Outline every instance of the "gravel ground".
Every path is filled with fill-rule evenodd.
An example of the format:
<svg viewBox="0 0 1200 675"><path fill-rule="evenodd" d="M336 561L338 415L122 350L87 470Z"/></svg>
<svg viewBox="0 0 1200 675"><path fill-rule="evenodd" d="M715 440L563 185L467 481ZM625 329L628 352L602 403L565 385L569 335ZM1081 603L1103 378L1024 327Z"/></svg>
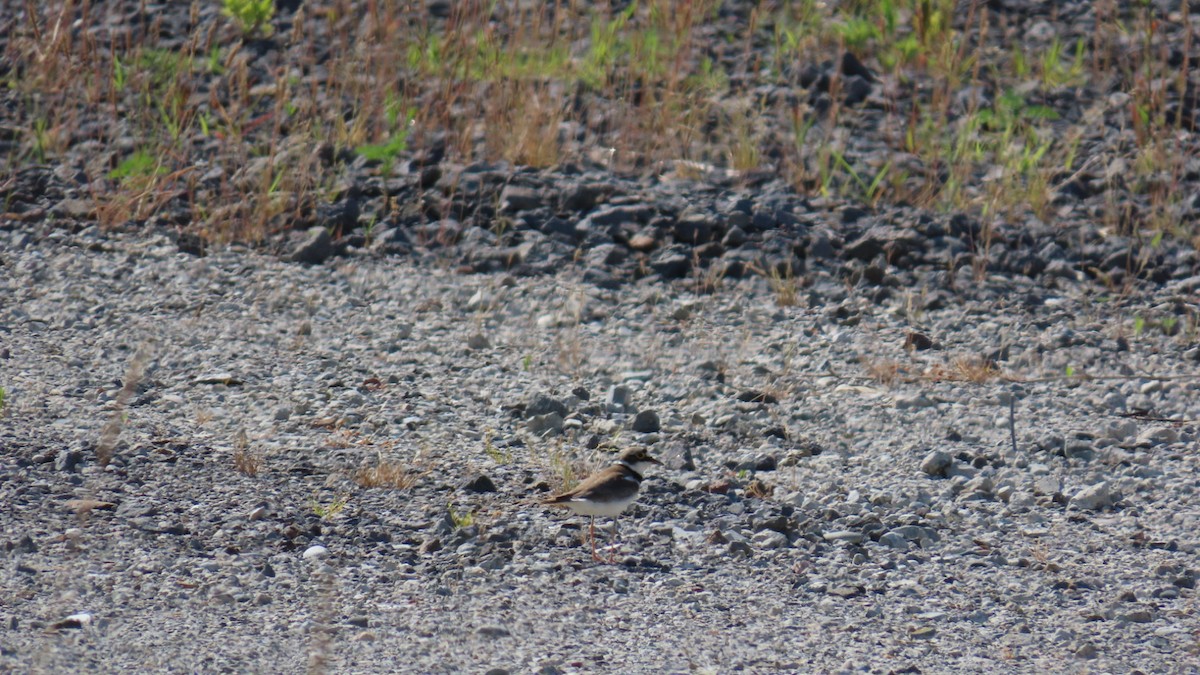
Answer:
<svg viewBox="0 0 1200 675"><path fill-rule="evenodd" d="M677 129L647 127L662 80L599 88L566 71L544 88L567 116L545 128L557 154L537 166L487 147L512 137L537 88L495 92L492 77L446 82L408 57L414 27L519 38L508 2L464 14L452 2L382 3L384 24L340 9L365 3L280 2L270 31L250 40L211 3L0 3L0 360L0 672L825 673L1200 673L1200 625L1196 603L1200 414L1200 259L1194 223L1200 220L1196 10L1180 3L962 3L952 17L959 59L976 72L953 86L914 64L889 68L881 35L856 54L833 33L790 53L783 3L727 2L695 26L672 68L728 76ZM538 503L636 444L663 461L622 519L615 565L592 562L585 520ZM378 140L389 86L421 112L393 167L353 149ZM586 3L553 3L580 60L596 19ZM169 92L194 120L167 140ZM349 105L373 133L337 140ZM754 149L753 168L733 166L738 146ZM844 167L823 186L834 149ZM946 159L973 143L978 160ZM1015 75L1018 56L1042 72Z"/></svg>
<svg viewBox="0 0 1200 675"><path fill-rule="evenodd" d="M165 235L0 228L0 383L6 392L0 446L0 669L15 672L586 672L1195 672L1200 664L1196 599L1198 376L1193 307L1200 278L1184 277L1117 296L1078 275L1039 279L885 268L877 284L813 266L789 307L783 289L754 274L697 294L698 279L649 276L612 289L588 282L590 267L565 263L537 277L464 273L449 261L354 252L312 266L235 248L195 258ZM585 541L586 520L542 507L537 500L631 444L643 444L663 461L623 520L617 564L594 564Z"/></svg>

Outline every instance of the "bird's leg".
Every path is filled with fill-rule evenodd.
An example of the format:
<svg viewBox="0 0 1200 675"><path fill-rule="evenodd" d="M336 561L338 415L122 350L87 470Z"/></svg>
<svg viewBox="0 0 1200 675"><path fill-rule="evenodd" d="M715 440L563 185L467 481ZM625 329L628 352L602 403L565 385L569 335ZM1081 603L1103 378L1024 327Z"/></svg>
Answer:
<svg viewBox="0 0 1200 675"><path fill-rule="evenodd" d="M590 516L590 523L589 528L593 560L602 562L602 558L598 554L596 548L596 542L594 524L594 516Z"/></svg>
<svg viewBox="0 0 1200 675"><path fill-rule="evenodd" d="M613 522L613 541L610 547L610 554L609 563L611 564L615 563L616 552L618 552L620 543L618 531L618 523L619 517L614 517Z"/></svg>

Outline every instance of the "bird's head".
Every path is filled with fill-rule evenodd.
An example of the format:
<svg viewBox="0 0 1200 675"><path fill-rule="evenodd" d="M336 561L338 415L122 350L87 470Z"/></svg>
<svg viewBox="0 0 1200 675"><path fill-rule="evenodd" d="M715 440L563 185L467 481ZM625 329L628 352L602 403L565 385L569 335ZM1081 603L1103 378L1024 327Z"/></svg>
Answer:
<svg viewBox="0 0 1200 675"><path fill-rule="evenodd" d="M639 474L644 474L651 466L660 465L663 463L649 455L645 448L632 448L622 453L619 458L617 463L627 466Z"/></svg>

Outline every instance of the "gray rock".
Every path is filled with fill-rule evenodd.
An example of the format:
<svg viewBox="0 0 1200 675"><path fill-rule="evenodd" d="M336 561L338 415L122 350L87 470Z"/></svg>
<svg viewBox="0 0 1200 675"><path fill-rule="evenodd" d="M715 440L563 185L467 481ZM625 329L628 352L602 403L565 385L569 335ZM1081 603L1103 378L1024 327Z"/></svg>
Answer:
<svg viewBox="0 0 1200 675"><path fill-rule="evenodd" d="M568 413L568 409L565 403L558 399L543 393L538 393L532 399L525 407L525 416L530 417L544 415L551 412L556 413L561 417L565 417Z"/></svg>
<svg viewBox="0 0 1200 675"><path fill-rule="evenodd" d="M1156 445L1177 443L1179 440L1179 434L1176 429L1169 427L1160 427L1153 429L1149 429L1138 435L1137 444L1142 445L1152 446Z"/></svg>
<svg viewBox="0 0 1200 675"><path fill-rule="evenodd" d="M694 245L706 243L712 240L716 231L716 222L712 216L702 211L689 211L682 215L675 223L672 228L672 235L679 243Z"/></svg>
<svg viewBox="0 0 1200 675"><path fill-rule="evenodd" d="M1136 421L1131 419L1127 419L1109 424L1106 431L1108 437L1118 441L1124 441L1135 437L1138 433L1138 426Z"/></svg>
<svg viewBox="0 0 1200 675"><path fill-rule="evenodd" d="M654 215L655 211L651 206L643 204L623 205L601 206L587 216L586 220L595 225L606 226L648 222Z"/></svg>
<svg viewBox="0 0 1200 675"><path fill-rule="evenodd" d="M661 430L661 425L657 412L650 410L645 410L638 413L635 417L632 424L632 430L641 433L655 433Z"/></svg>
<svg viewBox="0 0 1200 675"><path fill-rule="evenodd" d="M1111 392L1106 394L1103 400L1104 404L1110 411L1117 412L1122 412L1126 410L1126 397L1118 392ZM1136 431L1136 423L1133 423L1133 420L1126 421L1133 424Z"/></svg>
<svg viewBox="0 0 1200 675"><path fill-rule="evenodd" d="M859 104L866 100L871 91L871 84L865 79L856 75L852 75L843 80L844 103L848 106L854 106Z"/></svg>
<svg viewBox="0 0 1200 675"><path fill-rule="evenodd" d="M94 218L95 214L95 206L92 200L67 198L63 200L50 209L52 214L66 217L77 220L90 220Z"/></svg>
<svg viewBox="0 0 1200 675"><path fill-rule="evenodd" d="M1040 476L1033 481L1032 490L1035 495L1054 496L1061 494L1062 484L1058 478L1053 476Z"/></svg>
<svg viewBox="0 0 1200 675"><path fill-rule="evenodd" d="M936 629L927 625L926 627L919 627L914 629L909 632L909 637L912 639L922 640L927 639L931 639L936 636Z"/></svg>
<svg viewBox="0 0 1200 675"><path fill-rule="evenodd" d="M935 402L927 397L922 393L916 393L895 396L894 405L898 410L913 409L921 409L936 406Z"/></svg>
<svg viewBox="0 0 1200 675"><path fill-rule="evenodd" d="M622 385L611 386L606 395L605 404L607 411L615 413L628 413L632 395L632 391L628 386Z"/></svg>
<svg viewBox="0 0 1200 675"><path fill-rule="evenodd" d="M1086 659L1094 659L1099 655L1099 651L1093 643L1085 642L1075 649L1074 653L1077 658Z"/></svg>
<svg viewBox="0 0 1200 675"><path fill-rule="evenodd" d="M488 493L497 491L497 487L490 477L485 474L479 474L466 482L463 487L467 492L480 493Z"/></svg>
<svg viewBox="0 0 1200 675"><path fill-rule="evenodd" d="M858 585L841 584L829 587L828 594L839 597L843 599L849 599L861 596L865 593L865 587Z"/></svg>
<svg viewBox="0 0 1200 675"><path fill-rule="evenodd" d="M736 471L745 471L766 472L775 471L778 466L778 462L777 458L774 454L755 451L751 451L742 455L735 460L726 464Z"/></svg>
<svg viewBox="0 0 1200 675"><path fill-rule="evenodd" d="M750 541L758 548L768 550L786 548L790 546L790 542L785 534L772 530L763 530L754 534Z"/></svg>
<svg viewBox="0 0 1200 675"><path fill-rule="evenodd" d="M1154 619L1154 615L1150 610L1143 608L1139 608L1122 615L1118 615L1118 619L1134 623L1151 623Z"/></svg>
<svg viewBox="0 0 1200 675"><path fill-rule="evenodd" d="M736 225L728 229L722 240L722 244L729 248L733 248L738 247L746 243L748 239L746 232Z"/></svg>
<svg viewBox="0 0 1200 675"><path fill-rule="evenodd" d="M927 536L925 528L915 525L906 525L895 528L890 531L909 541L917 541Z"/></svg>
<svg viewBox="0 0 1200 675"><path fill-rule="evenodd" d="M64 448L57 453L54 462L54 466L56 471L72 473L76 471L83 458L82 452L76 449Z"/></svg>
<svg viewBox="0 0 1200 675"><path fill-rule="evenodd" d="M502 190L500 196L500 210L507 213L511 213L538 208L544 203L544 196L541 190L536 188L512 185L508 185Z"/></svg>
<svg viewBox="0 0 1200 675"><path fill-rule="evenodd" d="M1070 501L1070 506L1080 509L1089 510L1097 510L1111 505L1112 503L1109 487L1107 482L1101 482L1084 488L1073 495Z"/></svg>
<svg viewBox="0 0 1200 675"><path fill-rule="evenodd" d="M953 462L952 456L945 452L936 450L928 453L921 463L921 470L927 474L934 477L944 477Z"/></svg>
<svg viewBox="0 0 1200 675"><path fill-rule="evenodd" d="M36 544L32 539L28 533L24 533L18 540L13 550L19 553L23 553L27 554L37 552L38 548Z"/></svg>
<svg viewBox="0 0 1200 675"><path fill-rule="evenodd" d="M668 280L681 278L687 275L691 268L692 260L688 255L672 248L668 248L654 254L649 261L649 267L662 278Z"/></svg>
<svg viewBox="0 0 1200 675"><path fill-rule="evenodd" d="M543 415L537 415L529 418L527 422L527 428L530 432L540 436L561 433L564 423L563 417L556 412L551 412Z"/></svg>
<svg viewBox="0 0 1200 675"><path fill-rule="evenodd" d="M493 554L480 561L478 566L482 569L490 571L494 571L502 569L507 565L507 560L503 555L497 554Z"/></svg>
<svg viewBox="0 0 1200 675"><path fill-rule="evenodd" d="M1021 490L1012 490L1007 502L1009 507L1015 510L1029 509L1036 505L1036 497L1033 492Z"/></svg>
<svg viewBox="0 0 1200 675"><path fill-rule="evenodd" d="M320 264L333 255L334 251L330 234L324 227L312 227L307 232L302 242L294 248L289 257L290 261L312 264Z"/></svg>
<svg viewBox="0 0 1200 675"><path fill-rule="evenodd" d="M1079 440L1073 440L1064 444L1063 451L1064 456L1071 459L1077 459L1085 461L1090 461L1095 456L1095 450L1093 445L1087 441Z"/></svg>

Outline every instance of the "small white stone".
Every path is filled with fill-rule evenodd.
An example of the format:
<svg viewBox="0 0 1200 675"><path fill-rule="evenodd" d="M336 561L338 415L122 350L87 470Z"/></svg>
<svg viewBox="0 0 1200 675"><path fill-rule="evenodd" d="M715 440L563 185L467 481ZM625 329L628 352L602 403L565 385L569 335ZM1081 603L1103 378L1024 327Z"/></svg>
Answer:
<svg viewBox="0 0 1200 675"><path fill-rule="evenodd" d="M328 556L329 552L326 547L319 545L313 545L307 548L303 554L303 558L306 560L317 560L322 559Z"/></svg>

